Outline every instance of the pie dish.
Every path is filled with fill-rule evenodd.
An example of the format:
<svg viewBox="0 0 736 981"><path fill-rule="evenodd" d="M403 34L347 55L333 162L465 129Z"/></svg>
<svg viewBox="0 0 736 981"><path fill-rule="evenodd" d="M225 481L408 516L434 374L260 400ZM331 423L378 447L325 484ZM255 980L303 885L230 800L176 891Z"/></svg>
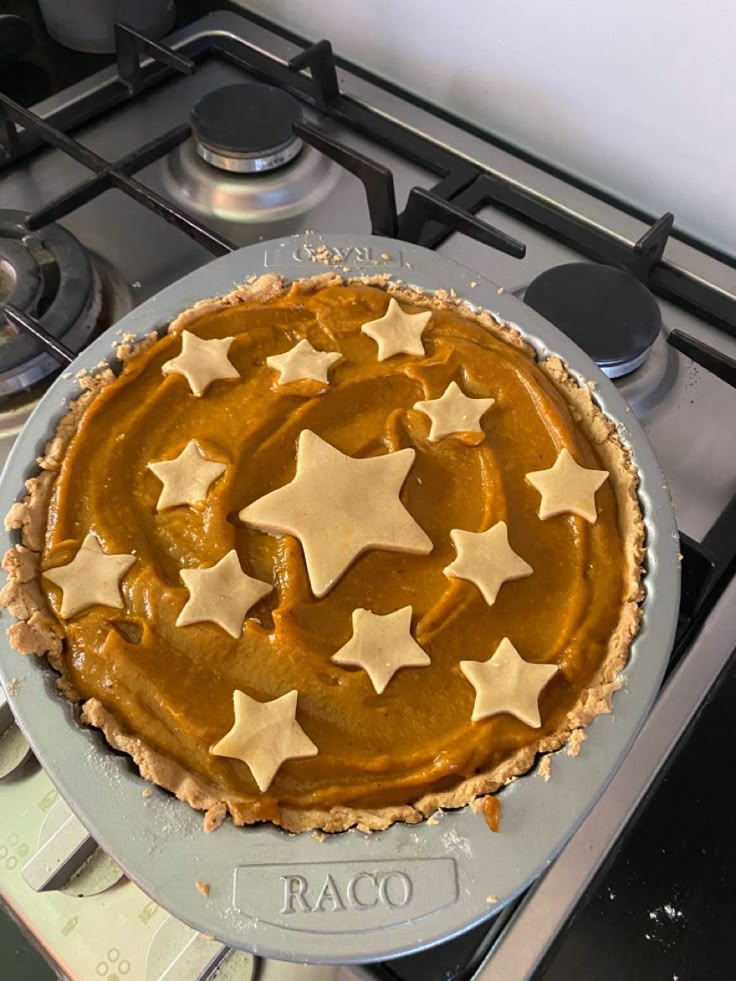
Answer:
<svg viewBox="0 0 736 981"><path fill-rule="evenodd" d="M48 654L67 698L84 701L83 717L135 760L144 776L206 812L206 828L215 827L229 811L236 824L270 821L289 830L384 829L397 820L413 824L443 807L455 808L492 792L529 769L538 755L581 740L583 729L609 702L639 624L644 535L635 469L612 424L556 357L539 362L517 332L445 295L430 295L381 279L347 284L333 273L291 283L266 275L222 298L198 303L173 321L165 335L120 348L124 371L83 377L84 392L61 421L23 500L7 516L23 538L4 558L9 580L1 599L18 621L8 635L21 653ZM348 524L366 526L363 540L341 555L327 498L342 469L370 459L392 465L394 484L378 464L364 479L352 468L345 483L358 488ZM251 762L229 755L237 715L282 699L287 714L267 720L267 753L245 746ZM232 597L214 611L192 575L221 567L258 594L234 621ZM73 575L78 555L116 557L93 582L110 588L100 602L89 577ZM568 468L562 496L590 485L577 514L560 508L549 474ZM370 670L370 650L379 649L382 635L401 656L393 672ZM519 681L513 706L493 699L501 669ZM293 511L304 469L306 513L321 520L305 528ZM272 749L289 729L284 761L275 768ZM485 542L494 534L489 573Z"/></svg>

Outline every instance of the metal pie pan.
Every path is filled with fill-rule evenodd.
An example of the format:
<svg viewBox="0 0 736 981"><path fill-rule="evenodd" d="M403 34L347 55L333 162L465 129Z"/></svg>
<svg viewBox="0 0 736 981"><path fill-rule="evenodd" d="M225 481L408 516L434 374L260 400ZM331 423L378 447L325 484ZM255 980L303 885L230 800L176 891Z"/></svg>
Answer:
<svg viewBox="0 0 736 981"><path fill-rule="evenodd" d="M502 831L492 835L482 815L468 808L439 815L437 824L396 825L381 833L344 832L318 841L309 834L291 835L270 825L236 829L228 821L213 835L202 832L202 815L161 789L144 799L144 785L130 759L111 750L99 731L78 725L78 708L65 702L55 691L55 674L45 661L22 657L0 640L0 675L5 683L17 678L8 701L45 771L97 841L147 894L183 921L229 945L280 959L329 963L366 962L399 955L446 940L493 915L534 880L551 861L591 808L623 759L658 690L673 642L679 595L678 535L660 467L644 432L613 385L575 345L528 307L476 273L419 247L377 237L307 235L245 247L194 272L139 306L87 348L40 402L17 441L0 480L0 512L4 514L23 493L23 480L34 473L34 463L78 389L74 374L109 359L117 331L143 336L198 300L228 291L250 274L272 271L293 279L334 268L347 277L387 272L425 290L447 289L518 327L542 358L556 353L580 382L594 381L597 403L616 424L638 467L647 534L647 575L642 628L632 648L624 688L614 697L614 714L597 718L587 730L588 738L577 758L558 751L552 762L552 778L548 783L532 773L502 790ZM333 268L313 261L324 245L336 263ZM211 885L207 900L194 886L199 879ZM18 539L14 533L3 533L2 550Z"/></svg>

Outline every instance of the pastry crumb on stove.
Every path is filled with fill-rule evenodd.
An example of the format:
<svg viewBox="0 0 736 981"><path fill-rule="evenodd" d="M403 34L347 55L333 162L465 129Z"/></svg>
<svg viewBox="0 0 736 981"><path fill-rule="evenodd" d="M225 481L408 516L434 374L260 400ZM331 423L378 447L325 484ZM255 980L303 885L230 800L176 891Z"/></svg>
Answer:
<svg viewBox="0 0 736 981"><path fill-rule="evenodd" d="M538 775L542 777L545 781L549 781L551 774L551 757L547 755L542 758L542 759L538 767Z"/></svg>
<svg viewBox="0 0 736 981"><path fill-rule="evenodd" d="M205 813L203 826L206 833L210 833L217 829L223 822L227 813L227 805L223 802L218 802L207 809Z"/></svg>
<svg viewBox="0 0 736 981"><path fill-rule="evenodd" d="M195 884L196 889L206 898L208 898L210 893L210 888L209 883L203 881L197 880Z"/></svg>
<svg viewBox="0 0 736 981"><path fill-rule="evenodd" d="M343 265L342 270L344 273L348 273L350 271L350 267L348 266L344 266Z"/></svg>
<svg viewBox="0 0 736 981"><path fill-rule="evenodd" d="M597 388L597 384L596 382L592 380L588 380L586 383L588 388L592 391L593 391Z"/></svg>
<svg viewBox="0 0 736 981"><path fill-rule="evenodd" d="M499 287L497 291L498 296L499 295L502 295L505 291L506 290L502 287Z"/></svg>
<svg viewBox="0 0 736 981"><path fill-rule="evenodd" d="M679 552L678 553L677 557L678 561L682 562L684 558L683 553Z"/></svg>
<svg viewBox="0 0 736 981"><path fill-rule="evenodd" d="M210 941L215 941L215 939L214 935L202 933L198 934L205 940Z"/></svg>
<svg viewBox="0 0 736 981"><path fill-rule="evenodd" d="M12 678L8 683L6 687L7 693L12 696L16 695L20 689L20 681L16 678Z"/></svg>
<svg viewBox="0 0 736 981"><path fill-rule="evenodd" d="M153 791L152 788L148 787L143 790L142 795L145 798L149 798L153 795Z"/></svg>
<svg viewBox="0 0 736 981"><path fill-rule="evenodd" d="M453 298L457 296L457 293L455 289L453 288L451 288L449 292L451 297L453 297Z"/></svg>
<svg viewBox="0 0 736 981"><path fill-rule="evenodd" d="M311 833L311 837L316 841L321 843L325 841L327 837L327 834L321 831L315 830Z"/></svg>
<svg viewBox="0 0 736 981"><path fill-rule="evenodd" d="M498 903L498 899L496 896L490 895L486 897L486 903L490 905L496 904Z"/></svg>
<svg viewBox="0 0 736 981"><path fill-rule="evenodd" d="M389 254L384 252L380 255L381 259L385 261L388 261L392 258Z"/></svg>
<svg viewBox="0 0 736 981"><path fill-rule="evenodd" d="M432 826L436 826L440 823L436 815L437 814L431 814L427 819L426 824Z"/></svg>
<svg viewBox="0 0 736 981"><path fill-rule="evenodd" d="M587 737L583 729L575 729L570 735L567 748L567 755L571 757L576 757L579 753L583 743Z"/></svg>
<svg viewBox="0 0 736 981"><path fill-rule="evenodd" d="M476 288L478 285L479 284L475 281L471 281L469 285L470 285L471 288Z"/></svg>

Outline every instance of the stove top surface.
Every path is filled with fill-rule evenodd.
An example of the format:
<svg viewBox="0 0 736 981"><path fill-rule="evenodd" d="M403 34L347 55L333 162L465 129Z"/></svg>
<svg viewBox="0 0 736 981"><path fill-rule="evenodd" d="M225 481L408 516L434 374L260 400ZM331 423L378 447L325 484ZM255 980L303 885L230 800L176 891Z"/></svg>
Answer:
<svg viewBox="0 0 736 981"><path fill-rule="evenodd" d="M101 302L108 322L210 259L212 251L309 230L350 235L370 232L386 196L385 169L391 173L398 212L413 204L412 190L438 191L512 238L505 253L461 234L442 237L435 224L424 228L424 241L522 297L531 282L551 268L590 259L603 232L622 256L649 231L650 223L501 146L344 69L338 72L339 89L357 114L369 108L376 117L399 125L407 135L403 145L378 140L347 124L341 113L325 112L318 99L301 99L304 143L291 158L262 174L225 170L202 156L188 130L192 108L217 89L262 79L265 57L281 68L303 48L261 25L228 12L216 14L183 28L166 42L176 51L197 58L193 74L171 74L132 99L122 97L103 115L74 129L74 137L88 150L109 161L124 161L121 171L211 229L212 237L191 237L121 189L109 189L58 218L58 225L80 243L100 277ZM642 365L615 383L646 430L662 464L681 530L696 543L704 541L721 575L733 557L734 497L736 490L736 393L729 381L710 370L697 348L694 360L671 342L676 333L713 348L720 357L736 359L736 323L730 333L672 299L679 277L710 289L713 296L736 303L736 271L734 264L671 236L663 248L669 270L654 282L662 327ZM19 870L45 837L40 822L56 796L45 775L17 757L25 752L16 729L1 727L0 781L6 764L8 778L0 788L9 827L0 829L0 892L46 939L52 922L55 953L79 948L88 960L67 963L69 975L83 977L94 971L148 977L141 953L156 949L150 942L164 915L129 883L118 883L94 900L74 898L66 887L31 896ZM90 178L90 169L60 150L47 147L12 165L0 184L0 208L50 215L54 201ZM427 964L440 965L446 978L480 974L480 953L502 934L501 922L489 933L484 929L431 952L371 971L398 978L426 977ZM518 197L584 220L581 248L572 245L567 236L503 204L503 194L489 200L487 183L501 180ZM43 117L115 86L115 69L106 67L34 108ZM0 454L3 460L37 393L31 390L7 397L0 405ZM106 957L100 953L94 909L105 910L106 922L140 924L141 942L125 948L112 931ZM695 594L683 618L678 653L687 652L706 616L690 619L703 593L703 577L696 576ZM209 977L222 955L207 947L188 951ZM208 38L243 56L239 59L201 54ZM183 935L165 939L164 950L180 954L194 938ZM140 147L160 141L165 152L140 156ZM526 245L524 258L513 258L514 239ZM449 147L455 170L444 173ZM311 256L303 255L306 271L315 271ZM721 615L716 630L728 637ZM344 168L347 147L352 173Z"/></svg>

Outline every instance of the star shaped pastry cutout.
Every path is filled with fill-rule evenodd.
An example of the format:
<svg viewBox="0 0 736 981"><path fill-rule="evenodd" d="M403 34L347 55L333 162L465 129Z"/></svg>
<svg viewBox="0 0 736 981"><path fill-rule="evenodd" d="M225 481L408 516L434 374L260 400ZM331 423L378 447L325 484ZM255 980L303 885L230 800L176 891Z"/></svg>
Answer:
<svg viewBox="0 0 736 981"><path fill-rule="evenodd" d="M227 464L206 458L196 440L190 440L180 454L172 459L149 463L147 466L163 484L156 506L157 511L183 504L196 505L204 501L211 485L227 468Z"/></svg>
<svg viewBox="0 0 736 981"><path fill-rule="evenodd" d="M505 522L500 521L486 531L478 533L457 529L451 530L450 535L457 553L456 559L443 570L446 576L463 579L475 583L489 606L494 604L501 586L505 582L527 577L533 573L532 567L511 548L508 541L508 531Z"/></svg>
<svg viewBox="0 0 736 981"><path fill-rule="evenodd" d="M296 475L291 482L255 501L240 512L240 521L273 534L291 534L300 540L313 593L319 598L325 595L354 560L365 551L376 548L427 555L433 548L432 542L401 503L399 493L415 458L415 451L409 448L375 457L354 458L342 453L310 430L302 430L298 441Z"/></svg>
<svg viewBox="0 0 736 981"><path fill-rule="evenodd" d="M461 661L459 667L475 689L476 695L471 720L475 722L500 713L509 713L532 728L539 728L541 724L538 703L540 694L548 682L559 671L555 664L535 664L523 660L508 638L504 638L490 659L484 662L470 661Z"/></svg>
<svg viewBox="0 0 736 981"><path fill-rule="evenodd" d="M122 608L124 604L119 583L137 559L133 554L108 554L104 552L97 538L91 533L86 535L73 560L65 565L46 570L43 576L62 589L61 618L68 619L94 605Z"/></svg>
<svg viewBox="0 0 736 981"><path fill-rule="evenodd" d="M607 471L588 469L577 464L567 449L563 448L551 469L526 473L526 479L542 496L538 513L541 520L567 512L575 513L593 524L597 519L597 512L595 502L595 493L605 481L609 475Z"/></svg>
<svg viewBox="0 0 736 981"><path fill-rule="evenodd" d="M271 356L266 359L266 364L279 372L279 384L283 385L303 379L311 379L325 383L329 382L328 373L331 366L343 357L339 352L323 352L315 349L307 339L302 339L290 350L280 355Z"/></svg>
<svg viewBox="0 0 736 981"><path fill-rule="evenodd" d="M232 549L213 566L208 568L181 569L180 575L190 594L176 621L176 626L180 627L202 622L211 622L219 626L234 638L240 637L246 614L257 602L273 590L273 586L243 573L236 550Z"/></svg>
<svg viewBox="0 0 736 981"><path fill-rule="evenodd" d="M182 343L181 354L163 364L161 370L164 375L175 373L183 375L187 380L193 394L198 397L202 396L211 383L217 380L239 378L239 373L228 357L228 352L233 341L232 337L220 339L203 339L184 329L181 333Z"/></svg>
<svg viewBox="0 0 736 981"><path fill-rule="evenodd" d="M378 360L382 361L400 353L423 356L425 352L422 337L423 332L432 315L432 311L410 314L404 311L393 296L389 301L388 309L382 318L364 323L360 330L377 342L378 348Z"/></svg>
<svg viewBox="0 0 736 981"><path fill-rule="evenodd" d="M297 705L298 692L294 690L269 702L259 702L236 688L233 695L235 721L230 731L208 750L212 754L241 760L248 766L261 792L268 790L278 769L286 760L312 757L318 755L318 748L307 736L295 718Z"/></svg>
<svg viewBox="0 0 736 981"><path fill-rule="evenodd" d="M428 439L434 443L451 434L464 432L484 434L479 420L495 403L494 398L473 398L465 395L456 382L451 381L442 396L438 399L416 402L412 407L428 416L431 424Z"/></svg>
<svg viewBox="0 0 736 981"><path fill-rule="evenodd" d="M364 668L376 692L381 694L397 671L405 667L423 667L430 664L430 658L411 635L412 606L407 606L386 615L379 615L365 609L355 609L352 614L353 635L349 641L332 656L331 660L339 665Z"/></svg>

